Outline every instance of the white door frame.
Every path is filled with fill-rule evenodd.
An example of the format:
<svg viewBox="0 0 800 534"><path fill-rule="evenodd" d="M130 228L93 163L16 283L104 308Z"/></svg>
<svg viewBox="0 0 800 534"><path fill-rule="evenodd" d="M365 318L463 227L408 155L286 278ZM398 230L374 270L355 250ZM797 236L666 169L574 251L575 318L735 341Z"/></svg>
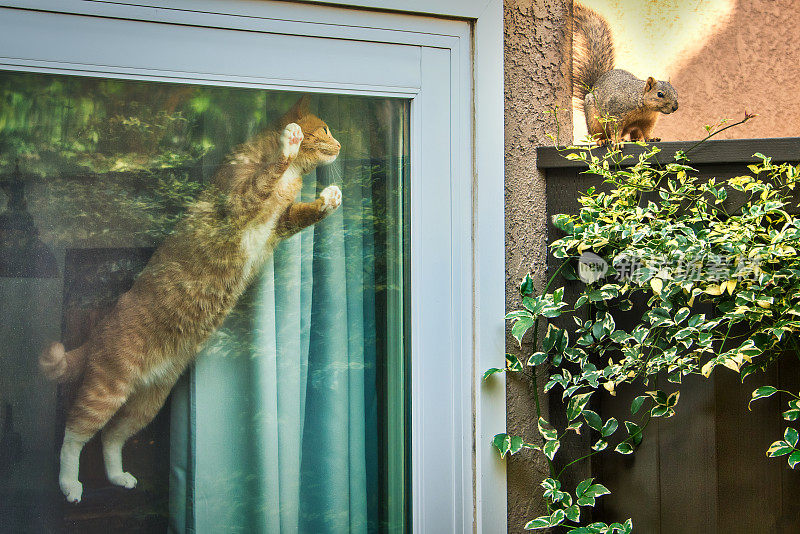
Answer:
<svg viewBox="0 0 800 534"><path fill-rule="evenodd" d="M375 95L412 97L412 124L421 125L420 117L438 111L425 106L426 96L438 88L415 85L399 74L393 83L374 79L366 72L331 82L310 81L297 72L282 80L224 72L208 72L198 65L179 72L167 68L123 67L87 57L97 51L114 55L103 44L93 43L80 54L89 59L51 57L53 45L36 39L3 39L5 15L35 17L36 23L52 23L59 14L74 14L73 23L90 17L118 21L145 21L188 28L246 30L257 33L332 38L345 55L351 42L375 42L376 53L392 54L392 44L419 48L421 56L420 69L449 66L451 82L449 121L450 167L437 179L449 178L450 212L439 222L449 222L449 248L443 252L425 241L424 217L434 206L415 193L414 180L436 180L436 176L415 177L412 163L412 304L429 298L420 290L428 284L449 286L450 301L437 304L439 312L450 311L445 327L452 341L444 355L429 348L437 347L436 332L428 328L428 317L412 312L412 503L414 532L441 532L443 527L454 532L504 532L506 528L506 495L505 466L488 445L493 435L505 429L505 384L500 374L487 386L480 380L485 368L502 366L504 350L503 68L501 0L330 0L329 4L407 11L462 18L453 20L298 3L238 0L0 0L0 68L70 74L86 73L116 77L167 81L192 80L196 83ZM412 162L420 161L435 144L425 141L425 131L413 130L412 135ZM448 466L450 495L440 495L440 466ZM442 428L450 439L438 443ZM80 45L78 39L60 48ZM445 403L441 413L432 407ZM450 398L436 398L444 390Z"/></svg>

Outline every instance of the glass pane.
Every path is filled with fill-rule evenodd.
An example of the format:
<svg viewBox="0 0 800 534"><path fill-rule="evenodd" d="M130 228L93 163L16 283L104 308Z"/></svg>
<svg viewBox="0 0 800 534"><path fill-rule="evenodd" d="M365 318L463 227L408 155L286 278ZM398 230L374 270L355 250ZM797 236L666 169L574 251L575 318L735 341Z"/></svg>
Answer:
<svg viewBox="0 0 800 534"><path fill-rule="evenodd" d="M3 312L0 335L0 531L97 532L404 532L409 530L407 329L407 193L408 101L397 99L332 95L302 95L286 92L4 72L0 76L0 301ZM80 453L79 489L70 462L89 434L95 434ZM124 446L121 471L115 444L150 419ZM59 383L46 380L38 368L39 353ZM303 141L289 126L291 120L303 126ZM196 352L196 364L179 373Z"/></svg>

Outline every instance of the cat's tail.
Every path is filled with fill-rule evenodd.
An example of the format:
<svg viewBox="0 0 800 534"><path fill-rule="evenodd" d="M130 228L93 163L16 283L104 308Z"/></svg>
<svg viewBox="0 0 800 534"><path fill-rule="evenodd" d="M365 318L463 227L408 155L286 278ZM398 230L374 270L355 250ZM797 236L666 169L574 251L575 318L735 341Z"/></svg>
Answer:
<svg viewBox="0 0 800 534"><path fill-rule="evenodd" d="M83 372L86 362L85 345L67 352L63 344L59 342L54 342L44 349L39 358L39 366L41 371L48 379L59 382L68 382L73 381L80 377Z"/></svg>

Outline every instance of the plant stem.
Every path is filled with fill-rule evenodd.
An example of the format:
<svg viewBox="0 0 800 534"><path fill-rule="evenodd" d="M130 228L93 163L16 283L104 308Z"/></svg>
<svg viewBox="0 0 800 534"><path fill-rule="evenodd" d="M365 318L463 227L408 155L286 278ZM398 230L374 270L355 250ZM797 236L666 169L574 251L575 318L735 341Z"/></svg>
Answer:
<svg viewBox="0 0 800 534"><path fill-rule="evenodd" d="M552 477L557 480L564 472L568 467L585 459L589 458L603 451L593 451L570 462L563 467L556 476ZM638 431L633 433L627 438L620 442L620 444L627 442L632 439L641 434L647 426L651 419L649 410L647 419L639 429Z"/></svg>
<svg viewBox="0 0 800 534"><path fill-rule="evenodd" d="M699 146L707 141L712 137L726 130L742 124L753 118L753 115L746 114L744 119L708 134L706 137L699 141L684 152L684 154L687 154Z"/></svg>
<svg viewBox="0 0 800 534"><path fill-rule="evenodd" d="M532 373L532 381L537 418L537 420L542 417L541 414L541 407L538 389L538 380L535 366ZM565 260L552 275L543 289L542 295L546 294L550 286L569 260ZM532 340L533 347L535 352L538 345L539 321L539 317L536 317L534 324L534 328ZM552 478L555 471L554 465L551 459L545 456L548 462L549 470Z"/></svg>

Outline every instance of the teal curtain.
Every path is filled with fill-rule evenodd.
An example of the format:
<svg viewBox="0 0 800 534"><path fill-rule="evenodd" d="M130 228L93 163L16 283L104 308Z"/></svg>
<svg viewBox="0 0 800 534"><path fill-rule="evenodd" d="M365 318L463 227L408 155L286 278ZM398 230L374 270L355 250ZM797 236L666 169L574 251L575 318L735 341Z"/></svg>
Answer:
<svg viewBox="0 0 800 534"><path fill-rule="evenodd" d="M343 206L325 220L281 243L256 281L199 356L195 368L173 392L171 433L170 523L172 532L218 533L374 532L378 530L380 484L378 443L385 438L377 417L382 410L376 389L376 361L388 341L393 344L388 361L402 359L402 319L400 249L400 157L387 164L386 151L402 148L402 113L393 125L384 125L377 159L369 157L377 142L368 133L343 133L345 150L337 161L305 177L301 200L313 200L325 186L334 183L343 189ZM323 101L321 113L330 123L347 124L348 117L358 117L357 106L333 102L325 109ZM385 402L403 404L402 392ZM398 280L387 285L387 271Z"/></svg>

